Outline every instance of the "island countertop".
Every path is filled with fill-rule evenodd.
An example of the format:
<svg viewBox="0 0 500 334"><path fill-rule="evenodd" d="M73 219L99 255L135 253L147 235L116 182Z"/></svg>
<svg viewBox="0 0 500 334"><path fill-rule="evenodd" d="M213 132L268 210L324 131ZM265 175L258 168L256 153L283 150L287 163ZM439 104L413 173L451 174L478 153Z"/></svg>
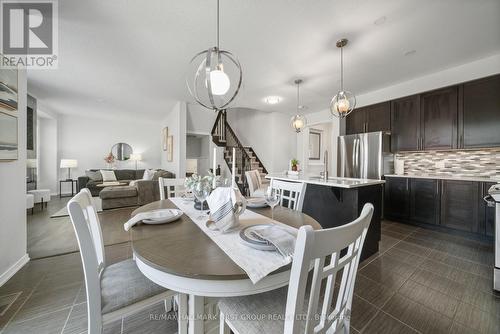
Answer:
<svg viewBox="0 0 500 334"><path fill-rule="evenodd" d="M380 184L384 184L385 180L365 179L348 178L340 177L328 177L328 182L317 176L305 175L301 174L297 175L286 175L283 173L275 173L273 174L269 174L265 177L268 179L275 179L287 181L301 182L331 187L346 188L354 188L370 186Z"/></svg>

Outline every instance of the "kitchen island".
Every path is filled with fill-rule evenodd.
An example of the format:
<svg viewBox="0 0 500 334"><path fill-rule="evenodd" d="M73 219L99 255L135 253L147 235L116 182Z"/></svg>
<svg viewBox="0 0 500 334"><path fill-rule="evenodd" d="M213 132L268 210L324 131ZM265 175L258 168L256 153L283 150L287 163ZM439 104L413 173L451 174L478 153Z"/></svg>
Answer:
<svg viewBox="0 0 500 334"><path fill-rule="evenodd" d="M331 177L325 180L319 177L303 175L268 174L265 178L294 182L306 183L306 188L302 212L310 216L320 223L323 228L329 228L344 225L353 221L358 217L365 203L372 203L374 207L374 214L366 237L361 259L362 260L377 252L381 234L382 201L384 180L357 179L351 178Z"/></svg>

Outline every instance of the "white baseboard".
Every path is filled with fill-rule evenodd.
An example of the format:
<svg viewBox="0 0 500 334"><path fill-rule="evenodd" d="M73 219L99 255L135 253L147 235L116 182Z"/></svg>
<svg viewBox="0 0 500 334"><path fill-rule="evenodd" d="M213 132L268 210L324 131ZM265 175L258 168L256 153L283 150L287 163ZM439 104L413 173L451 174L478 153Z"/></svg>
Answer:
<svg viewBox="0 0 500 334"><path fill-rule="evenodd" d="M16 273L27 263L28 263L30 259L28 254L27 253L24 255L13 265L10 268L0 275L0 287L2 286Z"/></svg>

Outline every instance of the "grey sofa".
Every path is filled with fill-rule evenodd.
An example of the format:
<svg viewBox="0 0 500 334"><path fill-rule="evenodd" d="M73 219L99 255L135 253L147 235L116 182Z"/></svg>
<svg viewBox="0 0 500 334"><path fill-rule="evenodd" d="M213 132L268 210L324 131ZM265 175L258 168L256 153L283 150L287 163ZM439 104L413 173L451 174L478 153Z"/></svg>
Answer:
<svg viewBox="0 0 500 334"><path fill-rule="evenodd" d="M88 188L91 192L93 196L99 196L102 201L102 209L109 209L130 206L138 206L150 203L160 199L158 181L159 176L166 178L175 178L175 174L164 170L160 170L154 175L153 180L142 180L144 170L114 170L117 180L126 185L104 187L100 186L103 182L97 179L92 180L87 176L82 176L78 178L79 189ZM99 170L90 170L94 172Z"/></svg>

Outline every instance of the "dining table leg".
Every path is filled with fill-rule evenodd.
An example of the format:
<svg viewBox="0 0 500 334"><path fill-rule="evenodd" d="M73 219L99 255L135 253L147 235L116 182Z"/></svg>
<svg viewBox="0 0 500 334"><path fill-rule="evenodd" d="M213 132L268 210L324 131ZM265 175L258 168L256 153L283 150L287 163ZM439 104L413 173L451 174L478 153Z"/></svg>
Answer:
<svg viewBox="0 0 500 334"><path fill-rule="evenodd" d="M198 296L190 294L188 302L189 306L188 305L189 313L189 319L188 334L204 334L204 296Z"/></svg>

